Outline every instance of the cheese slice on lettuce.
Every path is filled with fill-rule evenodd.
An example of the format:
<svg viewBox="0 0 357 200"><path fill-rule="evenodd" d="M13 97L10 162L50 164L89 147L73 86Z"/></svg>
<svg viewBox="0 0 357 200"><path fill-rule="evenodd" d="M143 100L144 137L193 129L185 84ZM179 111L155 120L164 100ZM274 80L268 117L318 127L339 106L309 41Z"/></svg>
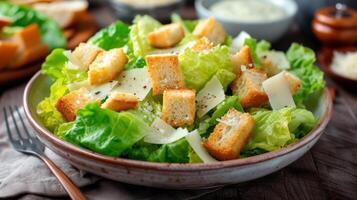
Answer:
<svg viewBox="0 0 357 200"><path fill-rule="evenodd" d="M213 77L196 96L196 101L197 113L198 117L201 117L215 107L225 99L225 96L223 87L221 83L216 76L213 76Z"/></svg>
<svg viewBox="0 0 357 200"><path fill-rule="evenodd" d="M186 129L181 128L175 129L165 122L159 118L156 118L154 122L153 122L151 126L152 130L149 134L144 137L144 142L154 144L168 144L179 140L184 137L188 134L188 130Z"/></svg>
<svg viewBox="0 0 357 200"><path fill-rule="evenodd" d="M133 68L135 69L128 70L123 72L117 79L118 83L114 89L113 90L117 92L123 92L130 93L137 97L140 101L144 100L147 95L150 91L152 87L151 84L148 73L146 68Z"/></svg>
<svg viewBox="0 0 357 200"><path fill-rule="evenodd" d="M284 71L266 80L262 83L264 90L267 94L269 99L270 104L273 110L278 110L287 107L296 107L295 103L290 90L289 88L289 84L285 78L284 77Z"/></svg>
<svg viewBox="0 0 357 200"><path fill-rule="evenodd" d="M203 146L201 136L199 135L197 130L195 130L191 132L186 136L185 137L188 142L194 151L198 156L204 163L210 163L217 162L217 160L212 157Z"/></svg>

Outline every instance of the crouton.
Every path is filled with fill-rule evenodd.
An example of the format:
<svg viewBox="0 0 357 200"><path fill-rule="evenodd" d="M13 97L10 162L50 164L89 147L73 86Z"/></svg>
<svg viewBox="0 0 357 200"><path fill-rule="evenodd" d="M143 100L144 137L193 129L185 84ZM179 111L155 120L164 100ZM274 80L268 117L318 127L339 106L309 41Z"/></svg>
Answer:
<svg viewBox="0 0 357 200"><path fill-rule="evenodd" d="M89 91L84 88L80 88L82 89L75 90L59 98L55 105L56 109L60 112L66 121L74 121L76 117L76 111L81 108L90 103L96 102L100 103L100 101L95 99L91 97Z"/></svg>
<svg viewBox="0 0 357 200"><path fill-rule="evenodd" d="M94 60L99 53L103 51L99 48L93 45L92 45L85 43L80 43L74 50L72 53L72 57L79 63L73 63L78 65L82 70L87 71L89 67L89 66Z"/></svg>
<svg viewBox="0 0 357 200"><path fill-rule="evenodd" d="M161 94L167 89L179 89L184 88L184 81L183 76L180 69L177 55L149 55L145 57L147 67L151 82L153 90L153 95Z"/></svg>
<svg viewBox="0 0 357 200"><path fill-rule="evenodd" d="M196 27L193 32L193 35L200 37L207 37L207 39L216 45L224 42L226 37L226 34L222 25L218 22L216 20L214 17L211 17L199 23Z"/></svg>
<svg viewBox="0 0 357 200"><path fill-rule="evenodd" d="M197 52L205 50L210 49L215 46L214 45L214 44L205 37L203 37L201 38L195 42L195 44L190 48L193 50Z"/></svg>
<svg viewBox="0 0 357 200"><path fill-rule="evenodd" d="M246 113L242 113L232 108L218 121L220 121L216 126L213 131L208 138L203 144L204 146L210 154L219 160L228 160L237 159L241 151L249 140L255 122L253 118L250 114Z"/></svg>
<svg viewBox="0 0 357 200"><path fill-rule="evenodd" d="M241 66L243 65L247 67L245 68L251 68L253 65L253 61L251 56L250 49L249 47L245 45L245 46L242 47L239 52L232 56L232 61L234 68L234 72L235 72L237 76L239 76L241 72Z"/></svg>
<svg viewBox="0 0 357 200"><path fill-rule="evenodd" d="M292 94L295 94L300 88L301 84L301 80L299 78L292 74L288 72L284 71L283 74L284 78L288 83L289 89Z"/></svg>
<svg viewBox="0 0 357 200"><path fill-rule="evenodd" d="M189 126L193 124L195 116L195 91L188 89L180 89L176 90L173 89L169 90L165 90L163 94L163 101L162 114L161 118L170 125L174 127L185 126Z"/></svg>
<svg viewBox="0 0 357 200"><path fill-rule="evenodd" d="M133 109L137 106L138 102L138 100L133 94L129 93L117 92L113 92L109 97L102 105L101 107L103 108L112 110L117 111L121 111L126 110Z"/></svg>
<svg viewBox="0 0 357 200"><path fill-rule="evenodd" d="M90 64L88 74L89 81L90 85L96 85L105 83L110 81L116 78L123 70L125 65L128 61L128 59L122 48L115 48L117 49L112 49L108 51L104 51L99 53L93 62Z"/></svg>
<svg viewBox="0 0 357 200"><path fill-rule="evenodd" d="M245 108L254 107L256 107L264 105L268 102L268 97L266 93L264 91L262 87L262 82L267 79L267 76L265 72L259 69L253 68L252 69L248 69L244 71L242 71L241 76L236 79L236 80L232 82L231 87L233 94L239 96L241 105Z"/></svg>
<svg viewBox="0 0 357 200"><path fill-rule="evenodd" d="M3 16L0 16L0 30L4 27L10 25L12 22L11 18Z"/></svg>
<svg viewBox="0 0 357 200"><path fill-rule="evenodd" d="M4 68L12 61L16 54L18 46L15 42L9 41L0 41L0 70Z"/></svg>
<svg viewBox="0 0 357 200"><path fill-rule="evenodd" d="M39 28L37 24L32 24L22 29L16 33L12 39L12 41L13 41L18 44L17 52L13 60L9 65L9 68L18 68L22 66L38 60L46 56L49 50L48 49L47 45L45 45L42 41Z"/></svg>
<svg viewBox="0 0 357 200"><path fill-rule="evenodd" d="M178 23L174 23L174 24L165 25L154 31L148 34L148 41L151 46L157 48L169 48L173 47L177 44L183 39L185 34L182 25Z"/></svg>

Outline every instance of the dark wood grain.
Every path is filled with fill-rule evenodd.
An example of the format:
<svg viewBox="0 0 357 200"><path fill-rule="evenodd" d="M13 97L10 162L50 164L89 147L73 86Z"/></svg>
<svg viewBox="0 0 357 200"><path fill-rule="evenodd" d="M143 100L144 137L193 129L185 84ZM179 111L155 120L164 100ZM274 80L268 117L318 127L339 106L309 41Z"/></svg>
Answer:
<svg viewBox="0 0 357 200"><path fill-rule="evenodd" d="M357 94L350 93L334 83L327 78L328 84L336 89L336 97L332 119L318 143L307 153L298 160L287 167L277 172L262 178L242 184L230 185L203 195L196 198L199 199L225 199L244 200L267 199L295 199L299 200L310 199L357 199ZM313 38L309 38L302 34L296 26L293 26L288 34L279 42L273 45L276 49L286 50L292 41L297 41L314 48L319 49L318 43ZM109 24L115 20L115 16L109 12L110 9L106 7L100 7L93 11L100 26L104 26ZM17 102L23 91L21 87L17 89L17 94L0 99L1 106L13 102ZM187 18L194 18L195 14L192 8L184 8L182 14ZM157 192L170 194L173 191L167 191L145 188L145 190L153 190L152 194ZM6 90L0 87L0 96L2 91ZM140 187L133 187L140 190Z"/></svg>

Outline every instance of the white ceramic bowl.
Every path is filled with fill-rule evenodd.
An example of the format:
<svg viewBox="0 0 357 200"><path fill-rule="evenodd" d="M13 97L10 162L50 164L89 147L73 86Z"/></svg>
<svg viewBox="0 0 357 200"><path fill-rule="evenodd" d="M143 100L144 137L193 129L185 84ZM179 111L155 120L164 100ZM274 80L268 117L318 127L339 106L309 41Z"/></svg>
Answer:
<svg viewBox="0 0 357 200"><path fill-rule="evenodd" d="M48 130L44 126L36 113L36 108L39 102L48 95L51 82L49 77L38 72L27 85L24 96L24 104L25 112L31 124L37 131L37 136L46 146L78 168L113 180L132 184L163 188L184 189L207 188L227 184L238 183L255 179L274 172L288 165L298 159L312 147L318 140L322 134L331 116L332 106L332 102L331 97L327 89L317 98L310 109L318 119L318 123L314 129L300 140L281 149L259 155L246 158L207 164L171 163L155 163L102 155L86 149L81 148L65 141L61 140Z"/></svg>
<svg viewBox="0 0 357 200"><path fill-rule="evenodd" d="M277 40L283 36L288 30L290 26L297 11L297 3L293 0L263 0L267 3L275 4L283 9L287 15L283 18L272 21L266 22L241 22L229 20L213 14L209 9L213 4L217 2L216 0L196 0L195 6L197 13L200 18L205 18L213 16L223 25L225 29L228 34L234 36L238 35L241 31L245 31L255 38L260 39L264 39L268 41L273 42Z"/></svg>

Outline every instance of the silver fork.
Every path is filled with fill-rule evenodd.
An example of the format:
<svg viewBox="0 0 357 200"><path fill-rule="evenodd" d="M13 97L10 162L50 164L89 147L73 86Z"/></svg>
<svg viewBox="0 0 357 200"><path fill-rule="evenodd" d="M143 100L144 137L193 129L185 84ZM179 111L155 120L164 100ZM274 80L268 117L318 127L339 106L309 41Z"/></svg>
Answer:
<svg viewBox="0 0 357 200"><path fill-rule="evenodd" d="M18 106L13 106L15 107L7 106L9 108L3 107L5 121L7 130L7 134L11 144L15 150L23 153L32 155L36 156L42 160L48 167L57 178L68 193L71 198L77 200L85 200L86 198L76 185L67 177L65 173L52 162L44 153L45 147L43 143L36 137L32 135L26 127L25 122L23 118L20 113ZM11 117L16 131L11 131L10 124L8 116ZM19 116L20 122L16 122L15 113ZM20 130L21 124L24 134L22 135Z"/></svg>

